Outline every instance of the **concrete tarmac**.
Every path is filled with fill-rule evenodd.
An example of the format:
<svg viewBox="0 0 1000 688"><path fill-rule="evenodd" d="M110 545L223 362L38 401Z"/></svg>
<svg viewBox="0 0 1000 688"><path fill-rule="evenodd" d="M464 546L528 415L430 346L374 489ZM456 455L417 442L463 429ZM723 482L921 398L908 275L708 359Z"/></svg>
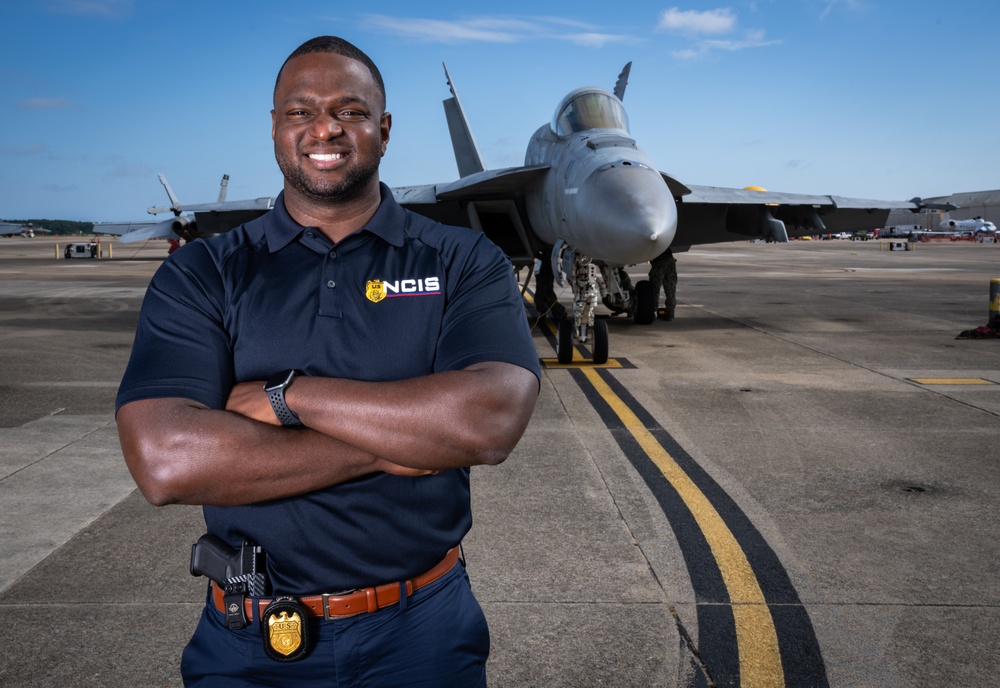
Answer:
<svg viewBox="0 0 1000 688"><path fill-rule="evenodd" d="M677 319L645 327L610 319L612 367L546 365L538 406L527 433L511 457L499 467L473 469L474 528L464 543L470 576L491 625L490 686L893 686L992 685L1000 671L1000 448L1000 340L955 339L959 333L987 323L990 278L1000 278L998 245L938 244L892 253L876 242L816 241L774 245L743 243L702 247L680 255ZM0 239L0 334L4 366L0 387L0 617L8 628L0 648L0 686L179 686L178 658L200 614L205 582L187 574L190 546L204 530L199 508L149 506L137 493L120 456L112 407L145 285L167 252L165 242L113 247L111 260L55 260L54 238ZM543 322L534 330L540 358L554 359L552 334Z"/></svg>

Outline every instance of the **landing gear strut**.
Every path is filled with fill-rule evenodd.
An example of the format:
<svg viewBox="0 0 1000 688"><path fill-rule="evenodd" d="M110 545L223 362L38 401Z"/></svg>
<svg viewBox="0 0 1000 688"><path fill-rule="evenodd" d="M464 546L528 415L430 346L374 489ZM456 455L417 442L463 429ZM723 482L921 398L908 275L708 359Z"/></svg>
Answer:
<svg viewBox="0 0 1000 688"><path fill-rule="evenodd" d="M606 363L608 358L608 329L606 321L595 318L595 309L601 297L602 291L607 292L603 275L599 267L588 256L580 255L561 242L554 247L552 255L552 264L556 279L561 284L565 284L567 272L572 272L573 304L573 318L559 321L557 357L560 363L566 364L572 362L574 343L586 344L592 338L593 361L598 364Z"/></svg>
<svg viewBox="0 0 1000 688"><path fill-rule="evenodd" d="M607 320L595 318L595 308L600 301L615 315L624 313L638 324L651 324L656 318L657 295L651 282L644 280L637 282L634 287L625 269L594 263L590 257L580 254L560 240L553 247L548 261L543 260L536 275L535 303L541 314L547 313L558 322L557 339L557 359L562 364L572 363L575 345L582 344L590 346L594 364L605 364L609 355L609 337ZM563 308L557 301L554 285L565 286L568 281L573 291L572 317L568 317Z"/></svg>

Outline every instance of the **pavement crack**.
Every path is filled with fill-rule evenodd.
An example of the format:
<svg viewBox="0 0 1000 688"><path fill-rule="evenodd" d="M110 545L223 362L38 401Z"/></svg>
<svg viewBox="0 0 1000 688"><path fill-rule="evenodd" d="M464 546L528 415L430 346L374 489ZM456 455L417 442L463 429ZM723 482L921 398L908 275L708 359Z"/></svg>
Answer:
<svg viewBox="0 0 1000 688"><path fill-rule="evenodd" d="M77 443L108 427L108 423L87 432L86 433L71 440L47 453L7 474L0 479L1 484L10 478L34 466Z"/></svg>

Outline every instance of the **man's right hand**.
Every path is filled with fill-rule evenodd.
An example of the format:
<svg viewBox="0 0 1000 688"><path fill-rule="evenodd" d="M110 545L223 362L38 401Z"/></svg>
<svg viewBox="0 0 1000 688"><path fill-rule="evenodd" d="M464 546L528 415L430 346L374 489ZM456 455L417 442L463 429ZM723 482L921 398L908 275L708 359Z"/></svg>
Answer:
<svg viewBox="0 0 1000 688"><path fill-rule="evenodd" d="M391 474L403 477L419 477L429 475L436 475L442 471L438 470L432 470L411 468L398 465L382 459L381 471Z"/></svg>

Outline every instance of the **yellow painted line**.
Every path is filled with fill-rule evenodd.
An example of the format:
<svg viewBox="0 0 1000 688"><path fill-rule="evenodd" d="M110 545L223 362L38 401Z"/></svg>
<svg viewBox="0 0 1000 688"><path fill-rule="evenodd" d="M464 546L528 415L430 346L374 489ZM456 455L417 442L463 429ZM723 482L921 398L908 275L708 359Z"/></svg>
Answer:
<svg viewBox="0 0 1000 688"><path fill-rule="evenodd" d="M908 378L912 381L924 385L992 385L996 383L980 378Z"/></svg>
<svg viewBox="0 0 1000 688"><path fill-rule="evenodd" d="M545 368L555 369L588 368L601 368L622 369L623 367L620 361L616 359L609 359L605 364L595 364L592 360L583 359L574 348L574 358L572 362L568 364L563 364L559 363L558 358L552 358L540 359Z"/></svg>
<svg viewBox="0 0 1000 688"><path fill-rule="evenodd" d="M583 368L582 372L617 415L677 492L694 517L707 541L719 568L730 598L735 622L740 671L741 688L785 685L778 641L773 619L757 579L744 552L718 512L704 494L626 405L600 377L594 370Z"/></svg>

